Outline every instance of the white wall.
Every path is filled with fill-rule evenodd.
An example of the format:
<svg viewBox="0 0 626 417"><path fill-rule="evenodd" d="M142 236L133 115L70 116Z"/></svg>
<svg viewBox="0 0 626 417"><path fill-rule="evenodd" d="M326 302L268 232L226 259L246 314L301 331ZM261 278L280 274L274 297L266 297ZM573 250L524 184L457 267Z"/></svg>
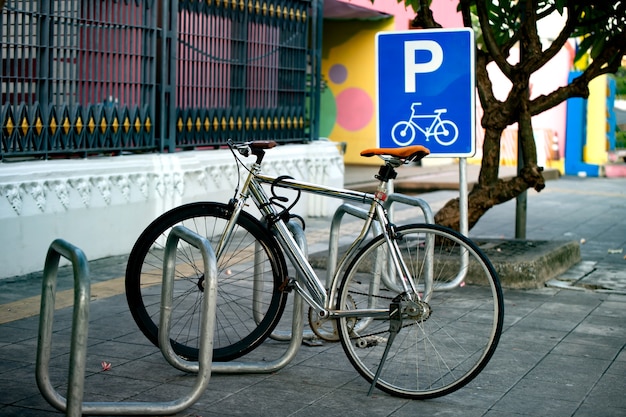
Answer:
<svg viewBox="0 0 626 417"><path fill-rule="evenodd" d="M227 202L232 196L237 180L237 170L230 150L216 150L182 152L173 154L130 155L69 160L31 161L30 162L0 163L0 279L42 270L49 245L55 238L62 238L82 249L89 260L128 253L141 231L155 218L167 210L181 204L196 201L216 201ZM339 187L343 185L344 171L343 160L335 144L323 140L308 144L280 146L268 151L264 163L264 173L271 175L287 175L306 181ZM330 216L341 201L304 195L295 212L307 216Z"/></svg>

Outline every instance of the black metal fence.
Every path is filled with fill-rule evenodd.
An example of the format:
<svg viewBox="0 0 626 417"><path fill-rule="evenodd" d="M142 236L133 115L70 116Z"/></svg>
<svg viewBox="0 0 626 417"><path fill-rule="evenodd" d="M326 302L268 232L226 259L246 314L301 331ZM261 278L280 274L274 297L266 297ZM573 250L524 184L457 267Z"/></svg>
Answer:
<svg viewBox="0 0 626 417"><path fill-rule="evenodd" d="M70 156L129 152L164 151L222 145L230 138L237 141L269 138L283 142L304 142L315 137L314 118L318 61L315 18L318 6L309 0L87 0L7 0L0 16L1 45L0 102L1 133L0 158Z"/></svg>

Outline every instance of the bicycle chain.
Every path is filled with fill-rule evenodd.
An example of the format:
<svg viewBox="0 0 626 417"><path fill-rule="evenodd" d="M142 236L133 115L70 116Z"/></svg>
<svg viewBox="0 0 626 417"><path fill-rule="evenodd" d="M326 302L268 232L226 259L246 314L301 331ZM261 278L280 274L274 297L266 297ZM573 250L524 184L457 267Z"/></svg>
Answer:
<svg viewBox="0 0 626 417"><path fill-rule="evenodd" d="M362 335L351 337L351 340L357 340L375 336L381 335L389 332L388 328L387 330L383 330L378 332L370 333L366 335ZM402 329L418 324L418 321L412 321L407 324L402 325L401 328ZM378 345L378 343L374 344L369 344L369 343L364 346L357 346L363 348L370 348ZM354 294L370 297L371 295L366 293L358 292L351 292ZM392 300L396 297L373 296L377 298L384 299ZM425 318L419 322L423 322L430 318L430 314Z"/></svg>

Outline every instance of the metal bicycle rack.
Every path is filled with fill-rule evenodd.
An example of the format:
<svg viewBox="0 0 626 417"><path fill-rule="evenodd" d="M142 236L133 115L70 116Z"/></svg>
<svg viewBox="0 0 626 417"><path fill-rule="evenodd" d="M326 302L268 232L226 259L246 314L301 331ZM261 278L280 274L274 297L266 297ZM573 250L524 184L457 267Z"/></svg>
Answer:
<svg viewBox="0 0 626 417"><path fill-rule="evenodd" d="M290 345L285 355L275 362L265 362L261 364L240 363L214 363L212 369L216 372L233 373L262 372L272 372L285 366L295 355L303 339L315 339L319 336L309 330L303 331L302 302L301 298L296 291L294 298L294 315L291 333L283 331L276 331L272 333L271 338L280 341L291 341ZM330 287L332 278L336 272L337 262L339 254L339 229L345 213L363 220L367 218L368 212L362 208L344 202L336 211L331 221L329 241L329 249L327 263L326 288ZM394 203L399 203L418 207L422 210L426 223L434 223L434 216L430 207L426 201L418 197L413 197L402 194L391 193L385 202L385 208L389 211ZM302 228L296 222L289 222L288 227L302 250L307 256L307 242ZM427 262L425 274L432 274L432 262ZM379 225L374 222L373 226L375 235L381 233ZM432 260L432 249L429 254Z"/></svg>
<svg viewBox="0 0 626 417"><path fill-rule="evenodd" d="M254 362L236 361L222 362L214 362L212 365L212 371L216 373L241 374L246 373L270 373L282 369L294 359L302 342L305 337L313 337L308 332L304 333L303 304L302 297L294 290L293 313L291 331L274 331L270 337L275 340L284 341L290 340L290 342L284 354L278 358L272 361ZM307 245L305 236L303 231L299 224L289 221L288 227L302 251L307 255ZM195 365L178 368L185 371L195 372Z"/></svg>
<svg viewBox="0 0 626 417"><path fill-rule="evenodd" d="M336 272L338 258L339 256L339 229L344 215L347 214L365 220L368 215L367 210L347 203L344 203L336 210L332 220L329 241L329 249L327 263L327 275L326 282L327 288L331 285L331 281ZM391 211L394 203L401 203L407 205L418 207L422 210L426 223L434 223L434 217L431 209L426 201L418 197L413 197L402 194L392 193L388 195L384 205L386 210ZM374 223L373 226L375 235L381 234L380 227ZM430 267L432 263L428 262L426 267ZM432 273L428 269L425 273Z"/></svg>
<svg viewBox="0 0 626 417"><path fill-rule="evenodd" d="M413 197L397 193L391 193L388 197L384 204L386 209L391 210L394 203L400 203L417 206L421 208L425 217L425 223L434 224L434 217L431 209L426 201L418 197ZM469 254L465 248L461 248L459 271L456 277L448 283L443 284L439 283L437 286L437 291L443 291L452 289L458 287L465 278L468 270L469 260ZM431 250L427 255L430 261L426 263L426 274L432 274L433 250ZM428 236L427 245L433 249L433 245L432 236Z"/></svg>
<svg viewBox="0 0 626 417"><path fill-rule="evenodd" d="M253 362L240 361L218 362L213 362L211 370L216 373L233 374L256 373L269 373L277 371L289 364L295 357L304 339L318 337L311 331L304 331L303 308L302 297L294 291L292 326L291 331L274 331L270 337L275 340L290 342L284 354L273 361ZM343 204L336 212L332 220L330 236L331 241L329 251L334 251L335 260L331 263L330 255L328 265L329 271L334 271L338 250L338 232L342 217L346 213L363 218L367 217L367 211L349 204ZM421 207L427 222L433 223L432 212L428 204L422 199L415 197L411 197L400 194L390 194L386 203L387 207L397 202ZM288 227L302 251L306 256L308 251L306 238L300 225L295 222L289 222ZM178 369L188 372L198 372L197 363L181 361L174 357L170 364ZM159 344L164 344L162 340Z"/></svg>
<svg viewBox="0 0 626 417"><path fill-rule="evenodd" d="M173 228L167 240L164 265L163 284L160 324L160 337L166 341L160 343L162 352L168 362L179 365L185 361L177 357L172 350L169 340L171 309L174 279L175 249L180 238L200 250L203 258L206 281L200 340L199 361L195 363L197 375L192 391L180 399L166 402L83 402L89 316L90 285L89 272L87 260L82 250L61 239L54 240L49 248L45 263L43 279L36 366L36 380L40 391L45 399L58 410L65 411L67 416L96 415L165 415L177 413L189 407L197 401L208 385L211 373L213 335L215 323L215 311L217 288L217 271L215 255L208 240L180 226ZM60 395L51 384L49 371L57 272L61 255L72 262L74 276L74 301L67 399Z"/></svg>

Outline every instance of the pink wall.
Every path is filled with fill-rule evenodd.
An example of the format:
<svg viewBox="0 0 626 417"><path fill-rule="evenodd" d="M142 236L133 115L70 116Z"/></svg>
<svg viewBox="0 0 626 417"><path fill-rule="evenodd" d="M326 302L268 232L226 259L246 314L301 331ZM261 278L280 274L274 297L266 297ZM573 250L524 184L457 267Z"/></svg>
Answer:
<svg viewBox="0 0 626 417"><path fill-rule="evenodd" d="M395 30L405 30L409 28L409 24L415 16L415 12L410 8L406 8L403 2L398 3L397 1L389 0L376 0L372 1L368 0L329 0L338 3L343 3L360 8L369 9L395 16ZM435 20L445 27L463 27L461 14L456 12L458 0L435 0L431 7Z"/></svg>

